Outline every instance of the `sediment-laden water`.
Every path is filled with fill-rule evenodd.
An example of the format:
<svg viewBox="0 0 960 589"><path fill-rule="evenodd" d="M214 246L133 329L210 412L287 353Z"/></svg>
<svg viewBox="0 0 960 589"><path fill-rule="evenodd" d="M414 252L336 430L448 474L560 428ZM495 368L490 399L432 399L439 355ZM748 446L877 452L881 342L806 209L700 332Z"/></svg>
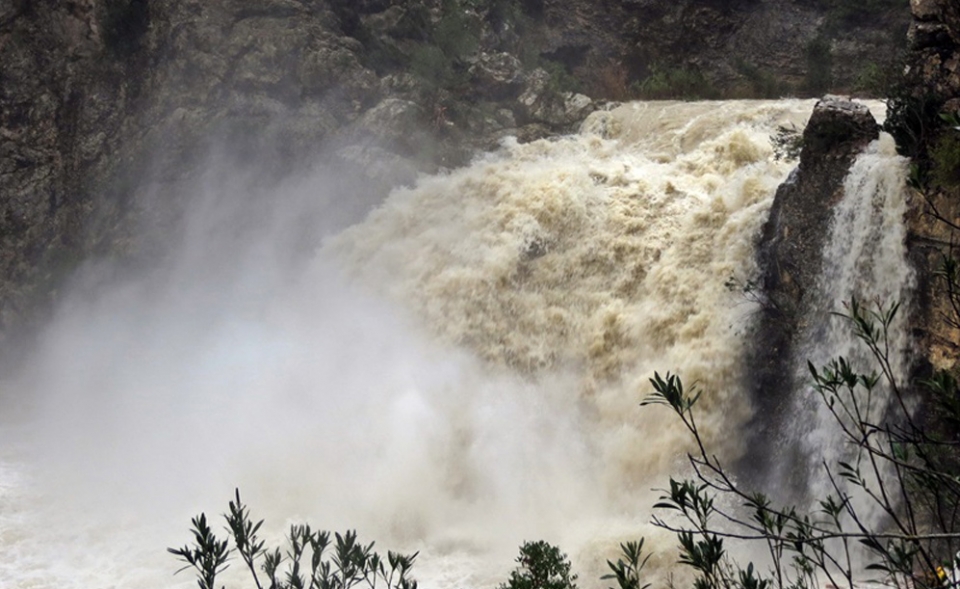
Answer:
<svg viewBox="0 0 960 589"><path fill-rule="evenodd" d="M384 548L421 552L415 569L424 588L485 587L504 581L522 540L547 539L571 553L585 587L593 587L619 542L645 535L658 554L652 566L664 572L676 557L671 536L648 525L656 488L681 469L690 442L664 408L638 408L654 371L674 371L704 390L698 420L712 449L733 461L740 451L738 432L752 412L742 388L744 337L757 304L744 290L755 276L754 245L775 191L793 165L775 160L769 140L778 125L805 123L812 101L632 104L591 115L577 135L519 145L514 140L472 164L395 191L361 222L327 235L315 248L292 247L290 236L302 219L334 214L336 205L323 197L324 175L297 178L258 194L229 169L210 174L170 255L153 271L117 278L105 264L88 266L19 371L4 376L0 441L0 584L6 587L185 587L194 584L164 548L188 542L189 517L200 511L222 513L236 486L272 535L296 520L331 529L352 528ZM875 223L854 214L865 205L853 204L848 223ZM895 157L881 145L869 157Z"/></svg>

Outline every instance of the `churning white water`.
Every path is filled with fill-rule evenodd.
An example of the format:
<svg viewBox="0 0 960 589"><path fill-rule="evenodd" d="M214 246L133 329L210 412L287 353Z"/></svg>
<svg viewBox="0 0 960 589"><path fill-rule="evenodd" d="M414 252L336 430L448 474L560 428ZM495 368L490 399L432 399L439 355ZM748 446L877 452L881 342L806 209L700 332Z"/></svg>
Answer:
<svg viewBox="0 0 960 589"><path fill-rule="evenodd" d="M639 409L654 370L676 372L705 389L699 421L713 450L733 459L739 450L737 430L750 415L749 401L738 387L745 329L756 307L739 288L755 275L753 244L788 165L774 160L769 138L779 124L803 124L814 104L810 102L636 103L590 116L578 135L520 145L512 141L472 165L396 191L365 219L305 255L287 242L299 220L336 210L323 196L324 176L292 180L264 196L230 174L215 176L201 189L171 257L145 277L104 279L110 268L93 267L63 304L23 369L3 380L0 452L0 587L186 587L194 584L164 549L187 542L190 515L221 513L236 486L272 534L299 520L327 529L354 528L384 549L421 550L416 575L427 588L490 586L504 580L521 541L545 538L571 553L585 586L593 586L618 542L646 535L664 566L676 559L672 537L647 525L656 489L681 467L689 441L663 408Z"/></svg>

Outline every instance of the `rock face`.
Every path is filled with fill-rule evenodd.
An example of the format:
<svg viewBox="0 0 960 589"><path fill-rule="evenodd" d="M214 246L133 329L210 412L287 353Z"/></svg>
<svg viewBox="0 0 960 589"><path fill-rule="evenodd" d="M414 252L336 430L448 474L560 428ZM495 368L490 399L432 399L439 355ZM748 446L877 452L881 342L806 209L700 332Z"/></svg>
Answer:
<svg viewBox="0 0 960 589"><path fill-rule="evenodd" d="M827 96L818 102L803 133L803 147L798 168L778 190L767 222L764 227L758 254L763 273L763 290L769 302L766 312L776 317L775 323L786 323L775 330L782 337L788 337L796 328L796 318L803 305L804 294L813 284L819 274L818 262L834 204L842 197L843 181L853 161L865 145L879 136L879 126L866 106L836 96Z"/></svg>
<svg viewBox="0 0 960 589"><path fill-rule="evenodd" d="M931 94L944 101L960 96L960 51L960 6L949 0L912 0L911 7L913 18L908 35L911 53L908 59L911 85L915 88Z"/></svg>
<svg viewBox="0 0 960 589"><path fill-rule="evenodd" d="M807 57L815 43L822 41L829 55L831 88L852 91L867 64L886 65L902 43L909 21L906 9L864 10L862 14L846 15L825 10L821 3L796 1L742 0L719 2L712 0L681 0L670 2L651 0L622 0L618 2L578 2L542 0L542 19L549 25L542 30L541 53L561 57L577 78L587 81L587 88L616 88L618 69L623 68L627 83L641 81L655 71L665 75L682 69L704 75L704 82L723 95L751 95L772 90L759 87L775 80L785 94L817 95L827 88L808 88L812 65Z"/></svg>
<svg viewBox="0 0 960 589"><path fill-rule="evenodd" d="M828 96L818 104L803 135L804 146L799 167L779 189L758 250L766 305L755 334L757 343L750 362L754 400L758 407L756 422L749 427L758 440L770 440L784 418L781 390L797 390L791 379L793 347L805 327L798 320L803 314L806 296L817 279L832 206L841 198L843 180L859 150L877 135L877 124L864 107ZM908 131L899 137L921 171L940 164L930 160L938 142L954 130L937 126L938 112L960 112L960 4L952 0L911 0L914 19L909 32L910 47L904 93L892 109L899 122L891 127L895 135L907 125ZM956 317L952 298L938 274L946 254L957 257L958 228L960 224L960 192L929 184L909 212L907 246L918 281L910 322L918 353L914 373L924 378L937 369L955 369L960 355L960 323L945 318ZM931 399L919 392L919 418L932 432L943 428ZM764 452L758 449L744 458L749 470L769 471L772 464L764 464ZM791 472L789 456L779 456L780 477L788 480L799 474ZM925 117L932 119L916 126Z"/></svg>
<svg viewBox="0 0 960 589"><path fill-rule="evenodd" d="M918 347L926 352L920 371L955 368L960 357L960 328L943 317L955 317L950 295L937 275L946 254L957 258L956 244L959 236L956 227L960 225L960 198L956 192L929 184L919 207L912 211L908 221L908 247L919 277L915 329ZM911 5L914 21L911 27L911 51L908 58L910 87L914 96L932 105L935 115L937 111L960 115L960 4L951 0L912 0ZM918 150L921 155L931 150L944 135L956 132L948 128L935 135L924 136Z"/></svg>
<svg viewBox="0 0 960 589"><path fill-rule="evenodd" d="M799 165L784 184L779 187L759 244L758 256L762 274L761 286L764 305L754 333L754 348L749 359L752 393L757 409L756 423L745 429L759 440L771 440L780 427L786 397L776 392L798 390L791 379L794 369L794 346L803 327L799 322L820 273L820 263L834 207L842 199L844 179L857 156L868 143L879 136L879 125L865 106L840 97L828 96L818 102L803 133L803 146ZM756 450L744 459L758 472L773 472L766 465L757 467L761 461L774 459L762 444L747 444ZM780 456L781 463L789 462Z"/></svg>
<svg viewBox="0 0 960 589"><path fill-rule="evenodd" d="M144 0L72 0L65 2L5 2L0 5L0 177L0 335L27 315L38 297L56 296L55 285L89 255L151 255L151 234L161 234L180 211L179 187L197 177L214 148L227 153L226 157L277 176L317 157L321 145L411 138L410 127L431 128L421 107L397 108L383 105L380 77L362 63L364 48L359 41L342 33L339 19L324 2L226 0L219 2L188 0L161 3ZM412 178L418 167L411 147L395 141L380 168L341 157L337 165L355 166L359 176L375 171L386 186Z"/></svg>
<svg viewBox="0 0 960 589"><path fill-rule="evenodd" d="M82 226L93 205L86 183L96 167L104 165L104 154L118 149L123 111L135 89L122 83L124 67L120 59L98 60L107 53L106 42L112 39L99 24L93 0L56 3L9 1L0 4L0 117L0 331L23 311L34 294L46 291L61 266L68 266L83 255Z"/></svg>

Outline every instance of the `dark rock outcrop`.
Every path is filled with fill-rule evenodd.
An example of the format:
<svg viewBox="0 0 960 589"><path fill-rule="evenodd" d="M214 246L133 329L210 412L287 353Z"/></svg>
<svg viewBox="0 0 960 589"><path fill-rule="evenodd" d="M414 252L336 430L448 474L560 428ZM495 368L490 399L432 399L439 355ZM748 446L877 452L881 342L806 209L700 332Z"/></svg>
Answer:
<svg viewBox="0 0 960 589"><path fill-rule="evenodd" d="M851 164L865 145L879 136L879 126L866 106L839 97L827 96L818 102L803 133L803 145L799 165L784 184L779 187L759 245L758 255L763 272L763 288L767 302L765 312L776 325L775 332L781 337L788 337L796 328L797 316L804 303L804 295L814 284L819 273L819 261L827 228L832 215L832 208L842 196L843 182ZM779 358L782 352L777 351L772 360Z"/></svg>
<svg viewBox="0 0 960 589"><path fill-rule="evenodd" d="M784 184L779 187L758 247L758 257L762 274L761 286L764 305L755 328L753 349L749 359L751 392L757 409L755 423L745 429L754 436L745 462L751 465L749 471L770 473L773 467L762 462L776 458L767 450L785 416L786 391L798 390L794 381L794 347L803 328L800 320L820 274L822 254L835 206L842 199L844 179L857 156L868 143L879 136L879 125L865 106L841 97L827 96L818 102L803 133L803 146L799 165ZM789 459L777 455L778 466L789 468ZM789 472L780 472L780 476L792 476Z"/></svg>

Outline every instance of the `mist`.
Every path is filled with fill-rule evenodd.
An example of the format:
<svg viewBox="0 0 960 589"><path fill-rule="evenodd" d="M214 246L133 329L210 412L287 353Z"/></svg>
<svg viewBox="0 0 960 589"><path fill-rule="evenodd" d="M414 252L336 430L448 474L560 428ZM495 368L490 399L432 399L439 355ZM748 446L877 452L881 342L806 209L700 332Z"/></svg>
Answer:
<svg viewBox="0 0 960 589"><path fill-rule="evenodd" d="M227 163L214 162L186 199L189 204L156 267L132 270L93 260L82 269L25 363L4 386L4 481L0 519L9 578L23 583L26 571L36 567L41 583L61 586L193 584L185 575L169 580L149 569L178 569L163 548L183 543L191 515L222 512L235 486L273 534L295 519L332 530L358 529L362 538L413 551L430 542L446 553L495 551L505 567L522 538L559 535L559 513L589 513L596 500L590 443L583 436L573 388L558 378L539 383L505 373L494 375L469 353L439 344L402 308L346 281L339 262L323 249L323 239L358 218L362 208L328 187L344 184L332 169L321 167L273 185ZM90 565L90 558L115 563ZM66 528L84 541L62 534ZM17 515L32 512L26 523Z"/></svg>

